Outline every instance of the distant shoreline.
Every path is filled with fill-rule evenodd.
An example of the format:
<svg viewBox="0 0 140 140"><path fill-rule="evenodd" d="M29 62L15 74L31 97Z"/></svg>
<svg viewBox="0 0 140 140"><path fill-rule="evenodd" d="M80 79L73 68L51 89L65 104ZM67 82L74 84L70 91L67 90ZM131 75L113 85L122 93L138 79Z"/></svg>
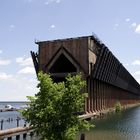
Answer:
<svg viewBox="0 0 140 140"><path fill-rule="evenodd" d="M30 101L0 101L0 103L28 103Z"/></svg>

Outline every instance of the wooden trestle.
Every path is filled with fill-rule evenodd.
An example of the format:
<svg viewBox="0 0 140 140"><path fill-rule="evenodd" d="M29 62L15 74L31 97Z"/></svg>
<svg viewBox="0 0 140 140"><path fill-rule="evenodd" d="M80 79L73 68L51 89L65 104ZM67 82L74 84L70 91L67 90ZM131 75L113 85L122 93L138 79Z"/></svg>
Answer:
<svg viewBox="0 0 140 140"><path fill-rule="evenodd" d="M99 112L106 109L114 107L116 102L120 102L122 106L130 104L135 104L140 102L139 99L140 98L136 95L134 95L134 94L119 88L108 84L95 79L89 78L87 81L88 87L87 85L88 89L87 90L89 94L88 98L86 100L85 107L85 111L88 113Z"/></svg>
<svg viewBox="0 0 140 140"><path fill-rule="evenodd" d="M140 101L140 85L125 68L107 47L94 35L93 36L89 36L74 38L49 41L35 42L38 46L38 53L31 52L32 57L34 64L35 69L37 73L41 70L45 73L49 73L51 75L55 82L59 82L65 80L65 76L69 73L74 75L80 72L85 80L87 81L87 91L89 95L85 102L85 112L91 113L107 109L113 107L118 100L122 104L120 105L134 104Z"/></svg>

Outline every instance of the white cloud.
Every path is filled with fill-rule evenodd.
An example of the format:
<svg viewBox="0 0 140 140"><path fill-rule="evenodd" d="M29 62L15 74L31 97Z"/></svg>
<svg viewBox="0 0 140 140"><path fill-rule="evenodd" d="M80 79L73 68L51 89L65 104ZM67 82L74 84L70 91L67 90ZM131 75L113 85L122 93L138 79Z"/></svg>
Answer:
<svg viewBox="0 0 140 140"><path fill-rule="evenodd" d="M137 26L135 30L135 34L136 33L140 34L140 24L138 25Z"/></svg>
<svg viewBox="0 0 140 140"><path fill-rule="evenodd" d="M7 59L8 60L4 59L1 59L0 57L0 65L8 65L12 62L11 61Z"/></svg>
<svg viewBox="0 0 140 140"><path fill-rule="evenodd" d="M34 67L28 67L30 66L26 67L18 71L18 74L35 74L35 70Z"/></svg>
<svg viewBox="0 0 140 140"><path fill-rule="evenodd" d="M19 65L24 66L33 66L33 63L31 57L27 58L19 57L20 58L16 58L16 61Z"/></svg>
<svg viewBox="0 0 140 140"><path fill-rule="evenodd" d="M48 5L52 3L57 3L57 4L61 2L61 0L48 0L43 4Z"/></svg>
<svg viewBox="0 0 140 140"><path fill-rule="evenodd" d="M135 28L137 25L134 21L130 26L131 28Z"/></svg>
<svg viewBox="0 0 140 140"><path fill-rule="evenodd" d="M12 75L8 75L8 74L2 72L2 74L0 71L0 80L8 80L12 79L13 76Z"/></svg>
<svg viewBox="0 0 140 140"><path fill-rule="evenodd" d="M35 0L24 0L24 2L29 3L33 2Z"/></svg>
<svg viewBox="0 0 140 140"><path fill-rule="evenodd" d="M15 28L15 25L10 25L10 28Z"/></svg>
<svg viewBox="0 0 140 140"><path fill-rule="evenodd" d="M140 65L140 60L136 60L132 62L132 65Z"/></svg>
<svg viewBox="0 0 140 140"><path fill-rule="evenodd" d="M130 21L130 18L126 18L125 21L128 22Z"/></svg>
<svg viewBox="0 0 140 140"><path fill-rule="evenodd" d="M33 1L32 0L28 0L29 3Z"/></svg>
<svg viewBox="0 0 140 140"><path fill-rule="evenodd" d="M116 29L120 26L119 25L118 23L115 23L113 29L116 30L118 30Z"/></svg>
<svg viewBox="0 0 140 140"><path fill-rule="evenodd" d="M54 28L55 28L55 25L52 25L49 27Z"/></svg>
<svg viewBox="0 0 140 140"><path fill-rule="evenodd" d="M140 79L137 79L137 81L140 85Z"/></svg>
<svg viewBox="0 0 140 140"><path fill-rule="evenodd" d="M56 0L56 3L60 3L61 1L60 0Z"/></svg>
<svg viewBox="0 0 140 140"><path fill-rule="evenodd" d="M127 63L125 64L123 65L125 66L129 66L129 64Z"/></svg>
<svg viewBox="0 0 140 140"><path fill-rule="evenodd" d="M0 81L0 85L1 93L5 93L4 94L0 94L0 100L3 101L9 100L10 101L20 101L27 100L26 96L34 96L34 94L38 92L38 88L37 90L36 86L38 82L35 75L33 78L33 75L31 76L30 75L13 75L1 74L0 72L0 78L1 80ZM13 80L9 80L10 78ZM8 80L4 80L2 79L6 79ZM31 78L31 77L32 77L32 81Z"/></svg>
<svg viewBox="0 0 140 140"><path fill-rule="evenodd" d="M15 25L12 24L11 26L10 24L9 31L13 31L15 29Z"/></svg>
<svg viewBox="0 0 140 140"><path fill-rule="evenodd" d="M4 51L0 50L0 54Z"/></svg>
<svg viewBox="0 0 140 140"><path fill-rule="evenodd" d="M117 23L113 25L116 27L118 27L120 25Z"/></svg>
<svg viewBox="0 0 140 140"><path fill-rule="evenodd" d="M50 3L47 1L43 4L48 5Z"/></svg>
<svg viewBox="0 0 140 140"><path fill-rule="evenodd" d="M137 71L133 74L136 75L140 75L140 71Z"/></svg>

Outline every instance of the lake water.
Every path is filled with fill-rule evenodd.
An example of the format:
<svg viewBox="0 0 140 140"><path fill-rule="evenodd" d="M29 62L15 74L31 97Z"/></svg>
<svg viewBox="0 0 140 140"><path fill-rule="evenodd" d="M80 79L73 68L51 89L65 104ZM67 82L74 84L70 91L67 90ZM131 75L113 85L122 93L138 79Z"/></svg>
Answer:
<svg viewBox="0 0 140 140"><path fill-rule="evenodd" d="M101 119L99 119L92 121L93 125L94 123L96 127L92 129L88 132L85 132L85 135L86 139L84 140L140 140L140 106L136 107L129 109L117 114L112 114L105 117Z"/></svg>
<svg viewBox="0 0 140 140"><path fill-rule="evenodd" d="M0 112L0 121L3 120L3 124L2 128L3 126L2 130L3 129L13 128L17 126L17 118L21 118L19 121L19 126L23 126L25 121L23 120L21 114L19 112L15 111L10 111L8 112ZM22 107L26 105L26 102L0 102L0 109L6 108L5 107L6 105L10 105L14 107L15 108L20 109L18 108ZM1 122L0 124L0 130L1 128ZM7 120L11 119L10 120L10 121Z"/></svg>
<svg viewBox="0 0 140 140"><path fill-rule="evenodd" d="M26 105L28 103L26 102L10 102L6 101L8 102L0 102L0 109L5 108L6 105L10 105L13 106L13 107L18 109L19 108Z"/></svg>
<svg viewBox="0 0 140 140"><path fill-rule="evenodd" d="M113 114L102 117L104 118L93 120L92 123L96 125L96 127L87 132L83 132L85 133L85 140L140 140L140 106L136 107L129 109L117 114ZM14 111L12 112L0 112L0 120L3 119L7 120L9 118L13 118L15 121L10 122L10 123L6 121L4 125L4 129L16 127L16 118L21 116L19 112ZM18 107L26 104L24 103L8 103L6 104L11 104L12 106L16 105L14 106ZM20 126L23 126L24 122L23 119L20 123ZM0 103L0 106L2 106L2 103ZM37 138L34 138L34 140L37 140ZM28 140L30 140L29 138L28 136ZM79 140L79 138L76 139Z"/></svg>

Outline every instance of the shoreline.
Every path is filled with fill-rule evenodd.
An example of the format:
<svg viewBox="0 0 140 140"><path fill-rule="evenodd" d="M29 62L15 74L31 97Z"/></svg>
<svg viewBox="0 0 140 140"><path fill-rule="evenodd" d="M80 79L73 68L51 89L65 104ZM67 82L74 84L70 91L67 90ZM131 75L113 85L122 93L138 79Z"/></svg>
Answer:
<svg viewBox="0 0 140 140"><path fill-rule="evenodd" d="M79 117L86 120L92 120L99 117L102 117L111 113L116 113L116 111L115 107L107 109L106 109L99 111L88 113L81 115ZM134 103L136 104L132 104L121 106L121 111L129 109L135 107L140 106L140 103Z"/></svg>

